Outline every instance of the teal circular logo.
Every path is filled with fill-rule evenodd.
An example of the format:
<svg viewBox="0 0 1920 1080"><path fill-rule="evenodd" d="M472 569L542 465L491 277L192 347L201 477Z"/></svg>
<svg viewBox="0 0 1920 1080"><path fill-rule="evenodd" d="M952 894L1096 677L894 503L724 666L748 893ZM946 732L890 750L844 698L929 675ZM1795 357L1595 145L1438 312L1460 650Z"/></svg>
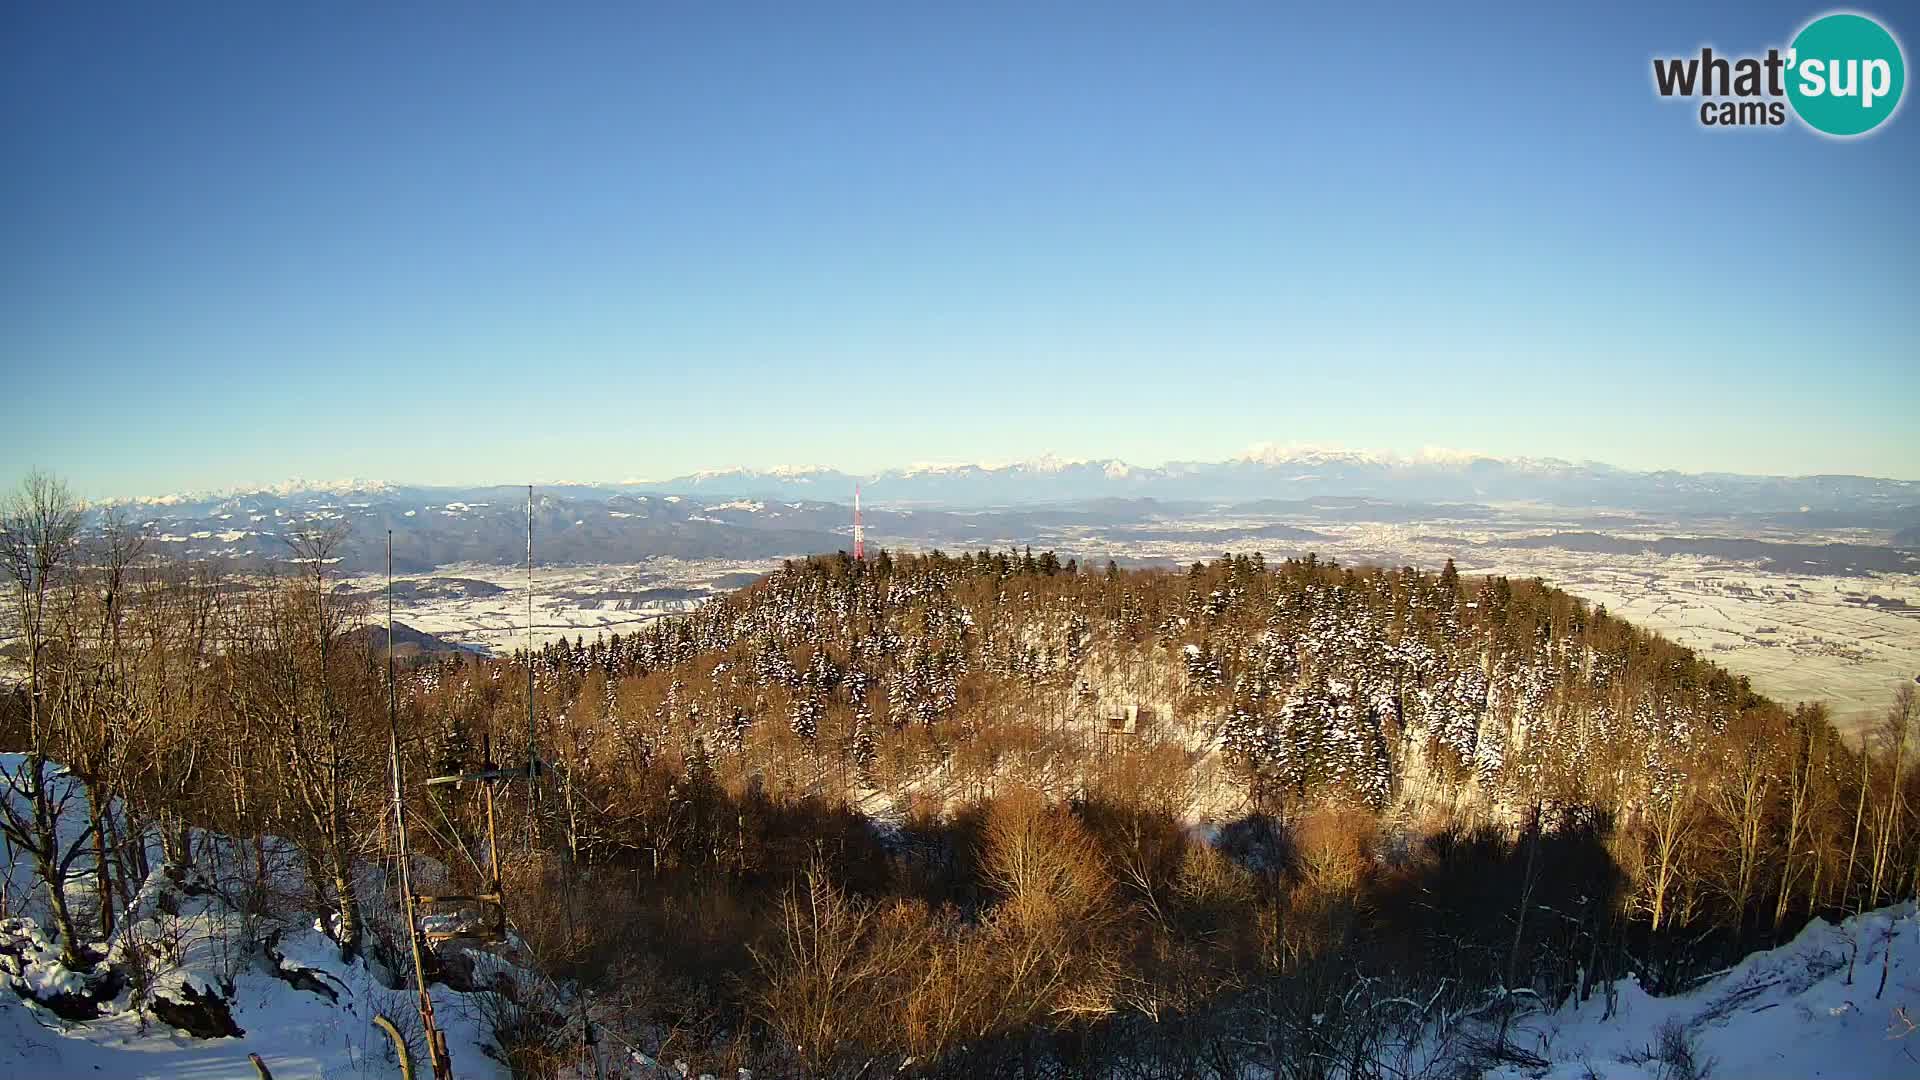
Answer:
<svg viewBox="0 0 1920 1080"><path fill-rule="evenodd" d="M1853 13L1834 13L1813 20L1794 38L1789 54L1788 96L1796 113L1809 126L1828 135L1847 137L1870 132L1895 112L1904 88L1904 59L1899 43L1875 20Z"/></svg>

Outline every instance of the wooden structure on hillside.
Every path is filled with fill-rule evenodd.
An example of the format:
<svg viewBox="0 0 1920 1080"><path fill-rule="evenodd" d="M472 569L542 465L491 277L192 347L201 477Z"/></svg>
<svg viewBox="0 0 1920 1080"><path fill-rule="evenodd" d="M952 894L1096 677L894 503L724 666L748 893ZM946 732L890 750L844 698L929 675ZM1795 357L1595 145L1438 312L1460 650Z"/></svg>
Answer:
<svg viewBox="0 0 1920 1080"><path fill-rule="evenodd" d="M1101 702L1089 717L1091 740L1101 753L1109 753L1145 735L1153 726L1154 710L1135 701Z"/></svg>

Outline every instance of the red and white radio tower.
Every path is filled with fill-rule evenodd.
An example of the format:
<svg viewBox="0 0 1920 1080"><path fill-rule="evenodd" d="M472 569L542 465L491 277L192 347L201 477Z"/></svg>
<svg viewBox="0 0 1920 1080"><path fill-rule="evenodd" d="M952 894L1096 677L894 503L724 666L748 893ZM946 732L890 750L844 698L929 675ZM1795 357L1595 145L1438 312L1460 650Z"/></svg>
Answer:
<svg viewBox="0 0 1920 1080"><path fill-rule="evenodd" d="M864 560L864 534L861 516L859 487L856 483L854 503L853 530L853 559L858 560Z"/></svg>

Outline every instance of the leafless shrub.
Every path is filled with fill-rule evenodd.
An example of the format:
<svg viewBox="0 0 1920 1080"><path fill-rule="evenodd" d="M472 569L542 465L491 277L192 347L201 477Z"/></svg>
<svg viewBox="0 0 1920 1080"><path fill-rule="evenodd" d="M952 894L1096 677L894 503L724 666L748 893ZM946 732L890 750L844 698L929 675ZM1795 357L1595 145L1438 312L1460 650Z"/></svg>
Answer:
<svg viewBox="0 0 1920 1080"><path fill-rule="evenodd" d="M1625 1063L1641 1066L1653 1066L1654 1080L1709 1080L1716 1063L1715 1059L1699 1057L1685 1024L1676 1019L1666 1022L1657 1032L1655 1044L1623 1056Z"/></svg>
<svg viewBox="0 0 1920 1080"><path fill-rule="evenodd" d="M577 1063L577 1047L569 1040L563 1013L550 990L520 985L512 989L485 990L463 995L462 1004L475 1013L492 1046L494 1055L507 1065L514 1077L548 1080L559 1077L562 1069Z"/></svg>
<svg viewBox="0 0 1920 1080"><path fill-rule="evenodd" d="M427 1049L417 996L414 992L371 986L361 996L361 1007L367 1022L365 1034L365 1052L360 1063L360 1072L370 1077L390 1077L398 1074L399 1063L391 1037L371 1022L374 1015L385 1015L399 1033L418 1075L428 1063Z"/></svg>
<svg viewBox="0 0 1920 1080"><path fill-rule="evenodd" d="M816 863L778 904L780 930L772 946L754 953L764 982L759 998L760 1015L793 1053L815 1071L836 1060L850 1046L872 1036L868 1028L880 1011L893 1004L899 975L919 956L912 936L914 913L903 909L887 915L853 899L831 881L824 866Z"/></svg>
<svg viewBox="0 0 1920 1080"><path fill-rule="evenodd" d="M1297 867L1303 887L1321 896L1350 894L1357 888L1370 861L1378 823L1373 815L1354 807L1324 806L1309 811L1298 820L1293 830L1296 843Z"/></svg>

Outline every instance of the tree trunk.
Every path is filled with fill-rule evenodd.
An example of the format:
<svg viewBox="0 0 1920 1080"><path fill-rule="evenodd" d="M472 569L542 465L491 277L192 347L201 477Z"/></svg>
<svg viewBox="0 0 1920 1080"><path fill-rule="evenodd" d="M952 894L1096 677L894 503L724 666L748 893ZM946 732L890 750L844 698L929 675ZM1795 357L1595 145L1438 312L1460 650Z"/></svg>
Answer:
<svg viewBox="0 0 1920 1080"><path fill-rule="evenodd" d="M113 883L108 852L102 797L95 784L90 782L86 786L90 822L93 830L93 844L100 937L104 940L111 937L114 927L115 904Z"/></svg>
<svg viewBox="0 0 1920 1080"><path fill-rule="evenodd" d="M1661 929L1666 921L1668 900L1677 877L1684 834L1689 826L1682 808L1682 799L1692 797L1685 791L1672 796L1656 818L1653 838L1656 862L1652 885L1652 925L1655 930Z"/></svg>
<svg viewBox="0 0 1920 1080"><path fill-rule="evenodd" d="M1897 844L1896 838L1904 816L1903 768L1906 749L1906 722L1903 714L1897 711L1890 716L1889 723L1895 725L1890 752L1892 759L1892 774L1888 798L1876 839L1872 875L1872 903L1878 903L1883 880L1891 886L1897 878L1892 863Z"/></svg>
<svg viewBox="0 0 1920 1080"><path fill-rule="evenodd" d="M124 807L119 816L108 814L106 822L110 832L108 847L114 858L115 872L120 881L123 898L130 902L150 873L146 857L147 823L129 807Z"/></svg>
<svg viewBox="0 0 1920 1080"><path fill-rule="evenodd" d="M191 849L190 827L186 822L170 814L160 827L164 868L172 877L179 878L183 876L191 861Z"/></svg>
<svg viewBox="0 0 1920 1080"><path fill-rule="evenodd" d="M1803 767L1793 781L1786 835L1786 843L1782 858L1782 870L1774 916L1774 932L1776 945L1785 921L1793 879L1794 855L1807 813L1815 752L1815 719L1808 722ZM1817 869L1813 886L1817 889L1818 879Z"/></svg>
<svg viewBox="0 0 1920 1080"><path fill-rule="evenodd" d="M50 909L61 944L60 958L63 965L75 972L85 968L80 952L78 935L64 891L64 876L57 873L53 860L47 859L36 852L34 860L36 868L47 888Z"/></svg>
<svg viewBox="0 0 1920 1080"><path fill-rule="evenodd" d="M1850 847L1846 874L1842 882L1842 906L1844 911L1847 901L1846 893L1852 886L1855 866L1869 783L1868 773L1871 757L1864 745L1862 751L1862 770L1859 796L1856 808L1856 814Z"/></svg>
<svg viewBox="0 0 1920 1080"><path fill-rule="evenodd" d="M61 962L71 970L79 971L84 967L80 951L80 942L65 893L66 872L61 863L58 830L58 817L50 795L45 759L37 753L30 755L28 766L33 776L33 795L34 825L36 832L33 854L35 868L47 890L50 910L61 942Z"/></svg>
<svg viewBox="0 0 1920 1080"><path fill-rule="evenodd" d="M342 962L348 964L359 956L361 949L362 926L359 905L352 883L351 861L343 846L337 842L329 845L332 849L333 877L339 921L338 938Z"/></svg>
<svg viewBox="0 0 1920 1080"><path fill-rule="evenodd" d="M256 833L252 844L254 859L254 877L253 882L255 894L261 897L265 896L268 884L268 875L265 838L264 833Z"/></svg>

